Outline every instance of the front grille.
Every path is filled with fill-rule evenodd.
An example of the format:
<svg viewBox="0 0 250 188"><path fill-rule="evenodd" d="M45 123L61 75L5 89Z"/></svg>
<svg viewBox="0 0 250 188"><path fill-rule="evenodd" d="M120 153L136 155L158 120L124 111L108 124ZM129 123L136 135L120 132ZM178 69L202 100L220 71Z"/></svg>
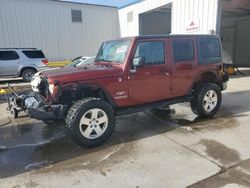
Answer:
<svg viewBox="0 0 250 188"><path fill-rule="evenodd" d="M44 77L40 77L42 78L41 82L39 86L39 92L43 97L47 98L49 94L49 85L47 79Z"/></svg>

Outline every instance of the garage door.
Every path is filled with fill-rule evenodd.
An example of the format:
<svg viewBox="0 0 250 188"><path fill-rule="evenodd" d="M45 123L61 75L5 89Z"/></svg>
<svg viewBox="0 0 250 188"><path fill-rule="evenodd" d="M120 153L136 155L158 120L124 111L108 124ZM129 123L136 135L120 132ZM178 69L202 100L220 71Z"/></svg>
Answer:
<svg viewBox="0 0 250 188"><path fill-rule="evenodd" d="M238 22L236 40L235 59L235 64L240 67L250 67L250 18L242 20L240 20Z"/></svg>

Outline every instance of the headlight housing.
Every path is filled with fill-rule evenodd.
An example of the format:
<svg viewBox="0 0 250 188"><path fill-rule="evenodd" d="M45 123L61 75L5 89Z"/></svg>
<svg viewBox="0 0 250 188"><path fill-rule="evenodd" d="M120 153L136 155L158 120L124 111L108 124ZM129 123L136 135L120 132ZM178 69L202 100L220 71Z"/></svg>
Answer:
<svg viewBox="0 0 250 188"><path fill-rule="evenodd" d="M52 95L54 91L54 84L49 84L49 90Z"/></svg>

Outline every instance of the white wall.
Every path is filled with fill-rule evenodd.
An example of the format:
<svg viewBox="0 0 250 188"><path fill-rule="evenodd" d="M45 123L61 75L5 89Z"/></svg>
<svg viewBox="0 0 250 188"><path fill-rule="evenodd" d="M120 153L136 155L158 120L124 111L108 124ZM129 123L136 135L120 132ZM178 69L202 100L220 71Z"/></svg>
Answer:
<svg viewBox="0 0 250 188"><path fill-rule="evenodd" d="M172 33L187 33L186 30L187 24L192 20L199 20L200 24L200 28L199 31L193 32L191 33L207 34L212 30L216 31L217 24L218 6L218 1L220 0L174 0L173 3L173 7L172 14L173 22L175 23L172 28Z"/></svg>
<svg viewBox="0 0 250 188"><path fill-rule="evenodd" d="M82 4L71 3L50 1L51 0L0 0L0 48L13 47L35 47L43 50L46 55L51 61L72 59L81 55L96 55L98 49L102 41L120 37L118 13L117 8ZM71 18L71 9L82 10L83 23L72 23Z"/></svg>
<svg viewBox="0 0 250 188"><path fill-rule="evenodd" d="M217 25L219 4L219 0L156 0L146 0L139 3L120 9L119 10L119 14L121 34L123 37L128 36L135 36L139 34L139 14L161 7L170 3L172 3L172 26L171 26L173 34L187 34L185 33L194 34L208 34L212 30L217 31ZM199 21L200 26L198 31L193 32L186 32L187 24L192 20ZM133 11L133 22L127 23L127 13Z"/></svg>
<svg viewBox="0 0 250 188"><path fill-rule="evenodd" d="M146 0L141 2L140 2L124 8L120 9L119 10L120 27L121 35L122 37L131 36L135 36L139 35L139 14L144 13L151 10L158 8L172 2L172 0ZM128 23L127 20L127 13L132 11L133 13L133 21Z"/></svg>

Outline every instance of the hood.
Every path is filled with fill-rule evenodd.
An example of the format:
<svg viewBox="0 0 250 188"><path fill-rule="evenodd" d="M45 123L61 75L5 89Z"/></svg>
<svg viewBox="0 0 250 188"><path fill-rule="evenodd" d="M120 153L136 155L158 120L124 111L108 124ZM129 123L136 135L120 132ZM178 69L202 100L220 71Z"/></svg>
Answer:
<svg viewBox="0 0 250 188"><path fill-rule="evenodd" d="M95 79L119 75L122 73L122 68L117 66L110 65L104 64L88 64L90 65L75 67L65 67L53 69L51 69L41 72L40 74L48 78L50 82L52 82L56 80L60 81L60 83L67 83L77 81L81 81L86 80Z"/></svg>

